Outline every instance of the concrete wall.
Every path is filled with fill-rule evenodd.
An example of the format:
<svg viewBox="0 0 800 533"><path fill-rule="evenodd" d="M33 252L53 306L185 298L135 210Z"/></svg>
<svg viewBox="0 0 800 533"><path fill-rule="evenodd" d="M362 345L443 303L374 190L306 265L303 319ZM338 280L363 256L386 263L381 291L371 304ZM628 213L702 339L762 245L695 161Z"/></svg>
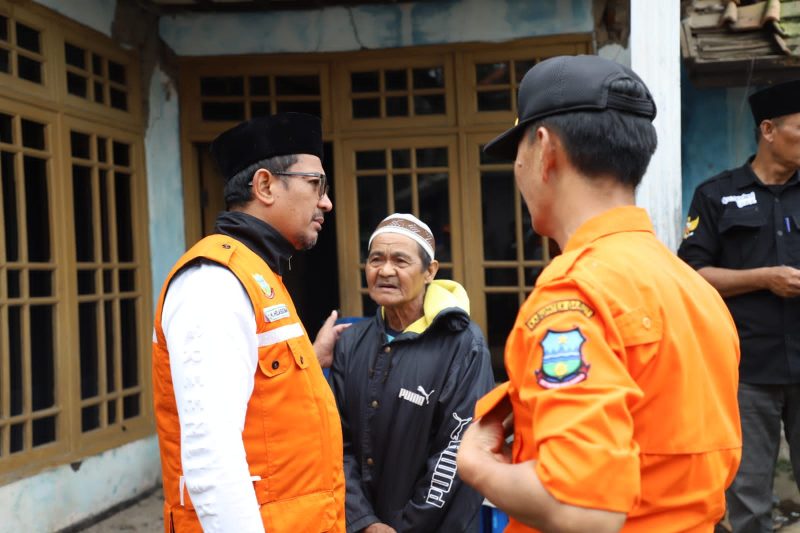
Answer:
<svg viewBox="0 0 800 533"><path fill-rule="evenodd" d="M726 169L741 166L755 151L754 124L746 98L753 91L742 88L727 88L699 89L691 84L684 69L682 75L682 197L683 201L682 220L685 220L695 187L703 181Z"/></svg>
<svg viewBox="0 0 800 533"><path fill-rule="evenodd" d="M451 1L378 6L334 7L311 11L239 14L186 14L161 17L160 35L176 53L181 56L292 52L305 53L400 47L474 41L504 41L526 37L592 31L593 27L591 0L471 0Z"/></svg>

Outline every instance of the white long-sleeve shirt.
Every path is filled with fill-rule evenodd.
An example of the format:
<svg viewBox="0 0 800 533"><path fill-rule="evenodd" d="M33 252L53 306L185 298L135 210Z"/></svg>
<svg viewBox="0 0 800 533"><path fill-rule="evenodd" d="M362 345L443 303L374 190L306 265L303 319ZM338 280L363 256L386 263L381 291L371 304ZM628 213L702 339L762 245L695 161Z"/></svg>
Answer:
<svg viewBox="0 0 800 533"><path fill-rule="evenodd" d="M175 276L168 290L163 307L162 326L170 356L170 365L181 430L181 460L186 485L204 532L256 532L263 533L264 529L247 462L242 436L247 408L254 386L254 377L258 362L258 346L253 308L250 299L239 281L231 271L218 265L202 263L187 268Z"/></svg>

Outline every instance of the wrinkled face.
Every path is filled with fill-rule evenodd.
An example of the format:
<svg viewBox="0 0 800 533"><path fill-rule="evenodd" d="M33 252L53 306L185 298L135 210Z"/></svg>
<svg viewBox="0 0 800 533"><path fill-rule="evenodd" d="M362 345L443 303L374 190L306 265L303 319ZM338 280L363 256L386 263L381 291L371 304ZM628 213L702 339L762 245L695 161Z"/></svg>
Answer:
<svg viewBox="0 0 800 533"><path fill-rule="evenodd" d="M773 151L777 159L782 163L788 166L796 169L800 169L800 113L794 113L794 114L782 116L780 120L775 122L775 127L773 139Z"/></svg>
<svg viewBox="0 0 800 533"><path fill-rule="evenodd" d="M315 245L320 231L324 223L324 213L332 211L332 202L326 193L321 199L319 193L321 185L319 178L308 176L276 176L278 181L272 190L276 197L274 216L270 221L280 233L298 250L310 249ZM299 154L296 162L285 171L296 173L306 172L315 173L324 173L320 158L307 154Z"/></svg>
<svg viewBox="0 0 800 533"><path fill-rule="evenodd" d="M438 265L433 261L428 269L423 270L419 247L414 239L395 233L384 233L374 237L366 263L366 277L370 297L378 304L388 308L401 307L424 297L425 284L433 279Z"/></svg>

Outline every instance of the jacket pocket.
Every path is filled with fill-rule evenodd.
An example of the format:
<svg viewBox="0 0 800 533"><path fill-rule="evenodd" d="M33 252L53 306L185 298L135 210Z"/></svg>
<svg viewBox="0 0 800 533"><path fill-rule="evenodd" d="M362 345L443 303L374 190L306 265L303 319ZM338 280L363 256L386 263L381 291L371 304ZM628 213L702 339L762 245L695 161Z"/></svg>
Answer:
<svg viewBox="0 0 800 533"><path fill-rule="evenodd" d="M259 358L259 367L264 375L270 378L274 378L283 374L289 370L296 363L290 352L287 348L287 344L285 341L263 348Z"/></svg>
<svg viewBox="0 0 800 533"><path fill-rule="evenodd" d="M762 228L766 223L766 215L756 208L737 208L725 210L719 220L718 225L718 232L723 233L739 230L741 231L756 230Z"/></svg>
<svg viewBox="0 0 800 533"><path fill-rule="evenodd" d="M332 530L337 520L337 505L332 491L321 491L296 497L264 503L261 507L261 512L264 522L266 531L277 533L322 533Z"/></svg>
<svg viewBox="0 0 800 533"><path fill-rule="evenodd" d="M661 316L650 313L645 309L640 307L617 316L614 320L616 325L621 335L623 342L626 347L652 343L661 340L663 333L663 322Z"/></svg>

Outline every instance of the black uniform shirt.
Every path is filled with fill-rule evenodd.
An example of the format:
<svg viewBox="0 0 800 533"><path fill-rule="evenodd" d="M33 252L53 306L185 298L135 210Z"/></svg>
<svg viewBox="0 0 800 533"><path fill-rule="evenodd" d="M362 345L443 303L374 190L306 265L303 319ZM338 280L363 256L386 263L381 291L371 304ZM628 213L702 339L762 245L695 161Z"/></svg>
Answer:
<svg viewBox="0 0 800 533"><path fill-rule="evenodd" d="M731 269L749 269L768 266L787 265L800 268L800 178L797 171L785 185L772 186L764 185L752 171L749 162L742 167L725 172L702 183L695 192L690 208L683 241L677 254L695 269L710 266ZM741 344L740 381L755 384L777 384L800 383L800 298L782 298L767 290L758 290L725 299L737 326Z"/></svg>

